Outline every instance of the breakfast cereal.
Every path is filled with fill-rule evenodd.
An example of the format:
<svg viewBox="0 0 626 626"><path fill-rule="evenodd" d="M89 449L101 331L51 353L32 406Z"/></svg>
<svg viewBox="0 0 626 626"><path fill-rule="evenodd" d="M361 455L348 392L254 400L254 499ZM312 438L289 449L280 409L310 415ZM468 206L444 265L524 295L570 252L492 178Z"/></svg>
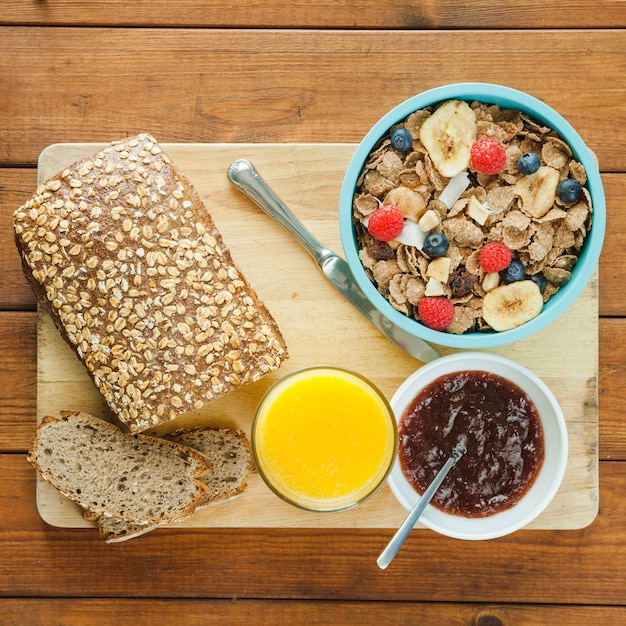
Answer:
<svg viewBox="0 0 626 626"><path fill-rule="evenodd" d="M390 129L371 151L358 178L353 203L353 217L359 256L369 278L395 309L429 326L429 320L419 317L418 304L423 297L445 298L454 304L455 315L446 332L461 334L472 331L503 331L519 326L539 314L543 306L570 278L592 224L592 205L583 165L575 159L571 147L552 130L520 111L475 101L450 100L416 111ZM400 208L404 216L404 228L398 237L384 242L368 229L370 217L389 204ZM487 272L481 264L479 255L486 242L502 242L511 252L510 265L500 272ZM516 289L504 288L515 281ZM489 308L483 305L488 293Z"/></svg>

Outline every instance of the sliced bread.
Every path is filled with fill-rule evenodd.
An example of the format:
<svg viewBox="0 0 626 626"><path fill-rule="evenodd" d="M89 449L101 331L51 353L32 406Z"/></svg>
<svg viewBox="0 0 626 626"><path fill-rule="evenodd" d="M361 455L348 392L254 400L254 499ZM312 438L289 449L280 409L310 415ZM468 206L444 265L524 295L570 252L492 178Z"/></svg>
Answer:
<svg viewBox="0 0 626 626"><path fill-rule="evenodd" d="M220 428L206 428L201 427L190 430L181 430L166 436L170 440L197 450L207 457L213 469L212 473L202 479L206 484L208 489L203 500L199 503L199 507L220 503L235 498L245 490L249 473L254 470L250 444L244 432L239 430ZM161 524L133 524L109 517L99 516L97 520L100 536L110 543L116 543L140 536L158 527ZM86 510L84 518L93 520L92 512Z"/></svg>
<svg viewBox="0 0 626 626"><path fill-rule="evenodd" d="M172 441L144 435L124 433L114 425L86 413L66 411L57 416L46 416L39 426L27 459L39 470L41 476L66 496L96 514L132 523L147 524L167 523L183 519L192 513L205 498L208 490L201 478L208 475L212 469L206 457L191 448Z"/></svg>
<svg viewBox="0 0 626 626"><path fill-rule="evenodd" d="M149 524L136 524L113 518L109 518L102 516L98 516L97 521L100 537L104 539L108 543L116 543L128 540L146 534L162 525L157 523Z"/></svg>
<svg viewBox="0 0 626 626"><path fill-rule="evenodd" d="M245 489L248 475L254 468L250 443L242 430L219 428L206 428L200 427L189 430L179 430L166 437L170 440L188 446L202 453L209 461L213 469L212 474L202 480L207 484L208 490L204 500L200 505L215 503L219 501L229 499L239 494Z"/></svg>

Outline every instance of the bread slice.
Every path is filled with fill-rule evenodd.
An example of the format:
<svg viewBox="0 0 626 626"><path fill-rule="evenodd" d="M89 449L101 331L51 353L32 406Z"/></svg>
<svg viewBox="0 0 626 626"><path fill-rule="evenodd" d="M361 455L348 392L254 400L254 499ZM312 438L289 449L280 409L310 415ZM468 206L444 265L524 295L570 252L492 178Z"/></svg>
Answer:
<svg viewBox="0 0 626 626"><path fill-rule="evenodd" d="M203 501L199 503L198 508L231 500L241 494L247 485L247 477L254 468L249 441L243 431L231 429L199 427L191 430L181 430L166 436L170 440L190 447L200 452L207 458L213 469L212 473L203 479L208 489ZM99 516L97 520L100 535L108 543L116 543L140 536L158 527L160 524L133 524L109 517ZM93 514L89 511L83 516L87 519L94 520Z"/></svg>
<svg viewBox="0 0 626 626"><path fill-rule="evenodd" d="M35 439L28 455L28 460L37 468L41 475L64 495L96 514L112 517L132 523L149 524L172 522L183 519L192 513L205 498L208 488L200 479L211 472L209 461L195 450L175 442L139 434L132 435L124 433L114 425L86 413L68 411L56 416L46 416L38 427Z"/></svg>
<svg viewBox="0 0 626 626"><path fill-rule="evenodd" d="M276 322L239 269L196 190L150 134L141 134L109 146L72 165L42 184L28 201L14 213L15 239L26 277L37 296L41 308L50 315L61 334L86 367L89 374L124 431L139 432L171 420L216 399L277 369L289 354Z"/></svg>
<svg viewBox="0 0 626 626"><path fill-rule="evenodd" d="M132 539L148 533L153 530L160 527L162 524L134 524L111 518L106 518L100 515L97 520L100 537L104 539L107 543L118 543Z"/></svg>
<svg viewBox="0 0 626 626"><path fill-rule="evenodd" d="M180 430L166 436L169 440L188 446L202 453L208 459L213 470L211 474L202 480L207 484L208 490L204 500L200 505L210 504L229 499L241 493L247 485L247 477L254 467L250 443L244 432L240 430L221 428L198 427L190 430Z"/></svg>

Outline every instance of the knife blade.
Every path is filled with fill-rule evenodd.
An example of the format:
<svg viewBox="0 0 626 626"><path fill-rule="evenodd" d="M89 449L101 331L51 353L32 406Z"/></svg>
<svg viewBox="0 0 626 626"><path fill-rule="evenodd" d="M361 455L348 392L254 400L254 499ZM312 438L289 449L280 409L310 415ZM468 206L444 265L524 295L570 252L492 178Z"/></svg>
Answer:
<svg viewBox="0 0 626 626"><path fill-rule="evenodd" d="M322 272L344 298L350 302L356 309L386 337L412 357L426 363L438 358L439 354L428 343L397 326L384 316L372 305L358 285L347 262L337 254L322 245L301 223L258 173L250 161L239 158L228 167L228 177L232 184L250 198L265 212L294 236L313 258Z"/></svg>

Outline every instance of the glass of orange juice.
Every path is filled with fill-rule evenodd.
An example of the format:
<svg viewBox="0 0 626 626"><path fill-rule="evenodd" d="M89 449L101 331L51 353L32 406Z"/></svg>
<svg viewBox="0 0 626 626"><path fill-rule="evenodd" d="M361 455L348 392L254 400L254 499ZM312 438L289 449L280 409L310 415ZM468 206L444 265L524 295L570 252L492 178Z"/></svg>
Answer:
<svg viewBox="0 0 626 626"><path fill-rule="evenodd" d="M375 385L359 374L337 367L324 365L302 369L286 376L275 384L265 395L258 406L251 433L253 451L258 470L266 484L279 496L291 504L313 511L339 511L356 505L370 496L383 484L392 468L397 448L397 426L392 409L384 396Z"/></svg>

